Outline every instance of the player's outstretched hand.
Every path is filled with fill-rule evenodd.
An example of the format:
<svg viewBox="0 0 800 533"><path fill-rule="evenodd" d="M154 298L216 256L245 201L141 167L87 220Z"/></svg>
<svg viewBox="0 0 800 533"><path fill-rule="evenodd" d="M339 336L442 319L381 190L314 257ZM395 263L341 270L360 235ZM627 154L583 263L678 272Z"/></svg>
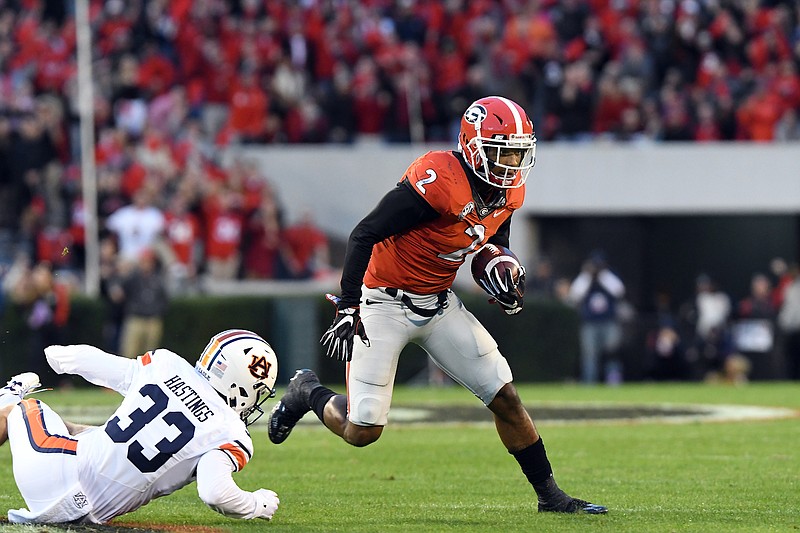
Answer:
<svg viewBox="0 0 800 533"><path fill-rule="evenodd" d="M256 507L253 515L251 518L255 519L256 518L271 520L279 505L279 499L276 493L271 490L262 488L253 492L256 500Z"/></svg>
<svg viewBox="0 0 800 533"><path fill-rule="evenodd" d="M333 322L323 335L320 341L326 350L326 354L331 358L343 361L350 361L352 357L354 336L358 335L364 345L369 346L369 340L360 317L359 307L343 307L339 297L332 294L326 294L326 298L334 304L337 310Z"/></svg>

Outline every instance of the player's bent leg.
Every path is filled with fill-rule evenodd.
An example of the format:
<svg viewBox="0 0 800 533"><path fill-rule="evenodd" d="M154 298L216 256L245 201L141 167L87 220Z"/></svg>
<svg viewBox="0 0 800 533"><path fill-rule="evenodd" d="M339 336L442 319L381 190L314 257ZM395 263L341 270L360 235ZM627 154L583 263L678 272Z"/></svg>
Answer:
<svg viewBox="0 0 800 533"><path fill-rule="evenodd" d="M606 508L572 498L562 491L554 481L551 467L546 455L543 443L530 416L525 409L512 382L513 376L507 361L497 349L497 344L482 324L460 304L452 307L436 325L438 334L425 340L424 346L439 367L483 401L492 412L501 441L518 462L523 472L537 493L540 511L606 513Z"/></svg>
<svg viewBox="0 0 800 533"><path fill-rule="evenodd" d="M331 397L325 404L323 408L323 415L321 419L324 425L331 431L338 436L343 438L344 432L348 423L347 416L347 396L342 394L338 394Z"/></svg>
<svg viewBox="0 0 800 533"><path fill-rule="evenodd" d="M347 397L341 394L337 394L321 385L312 390L309 395L310 408L330 431L343 439L347 443L357 447L362 447L377 441L384 426L363 426L349 422L347 415Z"/></svg>
<svg viewBox="0 0 800 533"><path fill-rule="evenodd" d="M363 423L352 422L348 420L348 400L345 395L337 394L321 384L315 374L309 369L298 370L290 382L285 394L272 410L268 424L268 436L273 443L279 444L286 440L298 421L309 411L313 411L328 429L351 445L361 448L378 440L382 432L383 426L374 423L386 418L389 403L368 395L357 402L360 407L358 411L362 417Z"/></svg>
<svg viewBox="0 0 800 533"><path fill-rule="evenodd" d="M29 509L9 510L8 517L11 522L37 521L42 522L69 522L85 516L92 510L91 503L86 500L81 488L78 475L77 440L71 438L63 421L49 406L37 400L29 399L19 403L6 415L8 438L13 459L13 473L18 488Z"/></svg>
<svg viewBox="0 0 800 533"><path fill-rule="evenodd" d="M379 439L383 430L383 426L362 426L348 422L342 437L347 443L357 447L363 447L373 443Z"/></svg>
<svg viewBox="0 0 800 533"><path fill-rule="evenodd" d="M348 420L347 415L347 397L344 395L335 395L326 403L322 421L331 431L340 437L346 442L356 447L364 447L378 440L383 431L383 426L369 426L357 424Z"/></svg>
<svg viewBox="0 0 800 533"><path fill-rule="evenodd" d="M522 404L515 387L512 383L506 383L487 407L492 411L498 434L508 451L512 453L531 445L540 438L532 420Z"/></svg>
<svg viewBox="0 0 800 533"><path fill-rule="evenodd" d="M559 488L553 476L552 469L546 454L543 442L536 429L533 421L525 409L512 383L506 383L488 406L493 413L497 430L502 442L518 462L537 494L539 512L604 514L608 511L606 507L572 497Z"/></svg>

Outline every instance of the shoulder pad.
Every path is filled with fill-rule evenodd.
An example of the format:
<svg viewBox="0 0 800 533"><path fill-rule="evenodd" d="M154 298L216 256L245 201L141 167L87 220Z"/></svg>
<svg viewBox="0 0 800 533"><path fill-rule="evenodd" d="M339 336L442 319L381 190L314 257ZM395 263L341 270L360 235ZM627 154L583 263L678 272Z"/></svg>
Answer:
<svg viewBox="0 0 800 533"><path fill-rule="evenodd" d="M431 151L419 157L410 165L405 174L404 179L410 183L412 189L439 213L444 214L458 214L463 207L471 198L471 189L467 178L459 162L451 152L441 151Z"/></svg>

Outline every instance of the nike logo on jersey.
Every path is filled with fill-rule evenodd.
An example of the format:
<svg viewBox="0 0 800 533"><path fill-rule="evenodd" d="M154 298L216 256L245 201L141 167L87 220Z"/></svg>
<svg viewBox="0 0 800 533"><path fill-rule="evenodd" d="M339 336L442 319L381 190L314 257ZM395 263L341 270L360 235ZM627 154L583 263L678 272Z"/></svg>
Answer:
<svg viewBox="0 0 800 533"><path fill-rule="evenodd" d="M501 209L500 211L495 211L492 216L495 218L499 216L499 215L505 211L505 209Z"/></svg>
<svg viewBox="0 0 800 533"><path fill-rule="evenodd" d="M383 302L367 299L366 298L365 303L366 305L370 305L379 304L383 303Z"/></svg>

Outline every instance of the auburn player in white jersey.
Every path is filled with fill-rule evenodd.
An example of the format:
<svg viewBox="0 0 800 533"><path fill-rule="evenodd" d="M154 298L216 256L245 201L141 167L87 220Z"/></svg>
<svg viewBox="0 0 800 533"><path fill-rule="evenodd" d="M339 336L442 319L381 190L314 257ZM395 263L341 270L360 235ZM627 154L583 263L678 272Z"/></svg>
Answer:
<svg viewBox="0 0 800 533"><path fill-rule="evenodd" d="M488 243L508 247L512 213L523 205L526 178L535 161L536 141L532 122L520 105L504 97L493 96L477 100L463 113L457 151L430 151L413 162L401 180L357 226L350 235L341 282L342 297L328 296L338 309L332 324L321 338L329 356L347 361L347 395L340 395L321 385L311 369L298 370L270 417L268 432L273 443L282 443L302 416L312 409L325 426L353 446L364 446L378 440L387 422L399 354L408 342L420 344L443 371L476 395L492 411L499 437L535 490L540 512L605 514L606 507L568 496L555 482L542 440L512 384L512 372L492 337L449 288L466 257ZM490 282L484 287L507 314L513 315L523 310L524 270L504 288L492 291Z"/></svg>
<svg viewBox="0 0 800 533"><path fill-rule="evenodd" d="M164 348L148 352L134 360L115 356L89 345L51 346L44 350L49 364L57 373L77 374L96 385L113 389L125 398L105 424L98 427L68 423L41 400L23 398L39 386L38 375L28 372L15 377L0 392L0 443L10 441L15 480L28 508L8 511L11 523L106 523L113 518L135 510L154 499L169 494L196 480L199 497L212 509L227 516L245 519L271 519L280 501L272 490L243 491L234 481L231 474L244 468L253 455L253 445L246 426L262 415L261 404L273 395L277 371L277 358L267 341L247 330L227 330L212 337L194 368L180 356Z"/></svg>

